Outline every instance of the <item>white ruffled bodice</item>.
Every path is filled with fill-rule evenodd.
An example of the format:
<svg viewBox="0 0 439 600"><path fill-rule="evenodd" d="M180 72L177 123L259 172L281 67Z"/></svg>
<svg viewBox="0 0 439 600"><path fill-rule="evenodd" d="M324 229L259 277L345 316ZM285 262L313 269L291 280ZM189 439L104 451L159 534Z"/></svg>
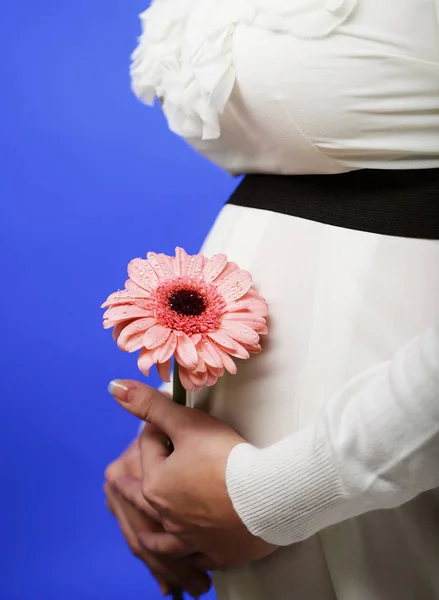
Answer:
<svg viewBox="0 0 439 600"><path fill-rule="evenodd" d="M437 60L424 75L417 72L412 82L410 69L417 60L425 61L425 52L437 51L438 38L433 39L432 19L435 9L435 0L418 0L420 7L407 48L403 47L406 23L398 31L398 19L411 21L409 6L413 0L387 0L382 9L375 0L155 0L141 16L143 31L133 57L131 72L134 93L148 105L158 97L172 131L190 141L199 150L230 171L336 172L362 167L370 140L352 144L352 135L370 136L371 128L382 129L378 123L360 122L364 112L387 111L396 97L400 100L407 82L408 113L413 102L412 91L424 87L428 90L427 109L433 112L439 108L432 98L434 94L439 98L439 88L426 82L429 77L438 79ZM254 149L261 142L261 152L271 152L276 145L262 123L260 138L255 134L260 116L267 120L266 104L271 102L275 113L283 101L284 121L293 120L294 127L291 152L286 152L288 163L282 164L272 158L265 164L260 155L255 159L249 156L249 144ZM419 144L408 141L401 143L395 139L387 144L378 140L375 162L399 160L426 144L428 160L438 160L439 148L430 138ZM334 123L333 109L340 93L339 111L349 109L345 119L342 113L338 118L349 129L353 111L361 124L343 140L343 135L328 144L324 134L328 130L318 114L330 104L328 117ZM417 20L423 10L432 34L430 50L420 38L418 57L413 51ZM320 141L308 127L308 116L303 125L299 117L310 105L306 93L312 93L311 102L318 100L320 107L312 108L319 124ZM362 103L368 85L371 98L382 97L383 91L374 88L379 82L390 101L389 107L380 102L370 108ZM245 137L244 124L253 129L243 151L239 147L236 132ZM250 68L254 79L261 78L254 89L246 88ZM437 121L430 119L425 128L439 133L439 126ZM227 121L224 115L231 102L232 94L237 94L236 105L230 109ZM388 80L402 78L403 89L397 80L393 90L388 91ZM394 61L398 54L408 59L408 66ZM239 45L237 41L238 30L249 39ZM291 156L303 155L303 159L291 165ZM367 68L377 68L376 76L369 77ZM346 91L343 86L353 83L358 87ZM357 106L345 106L351 96ZM273 71L277 78L277 89L271 80ZM282 127L277 126L273 134L278 136ZM316 76L320 95L316 98ZM254 55L254 64L249 63L249 55ZM263 100L265 104L262 108L255 105ZM357 79L363 68L363 81ZM387 69L382 64L387 58L389 62ZM222 159L227 151L232 158ZM246 72L239 71L241 64L245 66ZM395 40L403 44L395 49ZM297 106L298 97L305 104ZM231 142L225 137L229 129ZM266 88L265 100L260 94ZM419 31L429 32L421 25ZM287 103L293 101L292 110ZM373 28L376 21L376 37Z"/></svg>
<svg viewBox="0 0 439 600"><path fill-rule="evenodd" d="M163 100L163 108L171 130L182 137L188 138L215 139L220 136L219 116L223 111L233 89L236 75L232 54L232 37L237 24L245 24L306 38L318 38L327 35L346 19L354 8L357 0L155 0L141 16L143 31L138 48L134 53L131 73L135 94L147 104L152 104L156 96Z"/></svg>

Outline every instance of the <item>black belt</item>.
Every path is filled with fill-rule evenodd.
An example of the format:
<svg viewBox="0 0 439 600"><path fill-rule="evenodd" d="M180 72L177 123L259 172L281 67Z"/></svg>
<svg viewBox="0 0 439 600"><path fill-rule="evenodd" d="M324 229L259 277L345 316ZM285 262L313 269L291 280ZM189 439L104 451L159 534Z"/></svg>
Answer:
<svg viewBox="0 0 439 600"><path fill-rule="evenodd" d="M439 240L439 168L412 170L361 170L335 175L247 175L229 200L231 204L273 211L340 227L393 236Z"/></svg>

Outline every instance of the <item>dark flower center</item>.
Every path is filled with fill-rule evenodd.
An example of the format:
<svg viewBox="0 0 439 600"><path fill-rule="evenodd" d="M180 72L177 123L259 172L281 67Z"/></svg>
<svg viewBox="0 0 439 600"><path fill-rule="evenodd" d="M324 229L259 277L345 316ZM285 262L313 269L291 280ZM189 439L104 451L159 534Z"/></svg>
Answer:
<svg viewBox="0 0 439 600"><path fill-rule="evenodd" d="M179 314L186 316L199 316L205 311L206 307L205 301L202 295L195 290L187 289L182 289L172 293L169 297L168 302L171 309Z"/></svg>

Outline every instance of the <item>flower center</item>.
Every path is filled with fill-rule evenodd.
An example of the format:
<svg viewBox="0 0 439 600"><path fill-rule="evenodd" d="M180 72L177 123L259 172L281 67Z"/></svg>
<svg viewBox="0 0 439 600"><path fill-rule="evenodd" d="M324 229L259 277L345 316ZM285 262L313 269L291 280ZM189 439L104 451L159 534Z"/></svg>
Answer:
<svg viewBox="0 0 439 600"><path fill-rule="evenodd" d="M169 307L178 314L186 316L198 316L204 313L206 309L206 302L202 295L193 289L181 289L171 293L168 299Z"/></svg>

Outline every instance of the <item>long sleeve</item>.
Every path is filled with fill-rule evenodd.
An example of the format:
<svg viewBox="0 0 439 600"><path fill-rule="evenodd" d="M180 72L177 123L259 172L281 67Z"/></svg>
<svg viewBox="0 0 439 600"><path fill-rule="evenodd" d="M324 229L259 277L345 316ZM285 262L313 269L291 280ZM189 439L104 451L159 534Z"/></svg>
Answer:
<svg viewBox="0 0 439 600"><path fill-rule="evenodd" d="M239 444L230 454L227 467L227 484L230 496L237 513L251 532L269 542L279 545L288 545L303 540L329 526L372 510L390 508L402 505L423 492L439 486L439 323L399 351L391 361L381 364L353 379L337 394L329 399L315 423L268 448L259 449L249 444Z"/></svg>

